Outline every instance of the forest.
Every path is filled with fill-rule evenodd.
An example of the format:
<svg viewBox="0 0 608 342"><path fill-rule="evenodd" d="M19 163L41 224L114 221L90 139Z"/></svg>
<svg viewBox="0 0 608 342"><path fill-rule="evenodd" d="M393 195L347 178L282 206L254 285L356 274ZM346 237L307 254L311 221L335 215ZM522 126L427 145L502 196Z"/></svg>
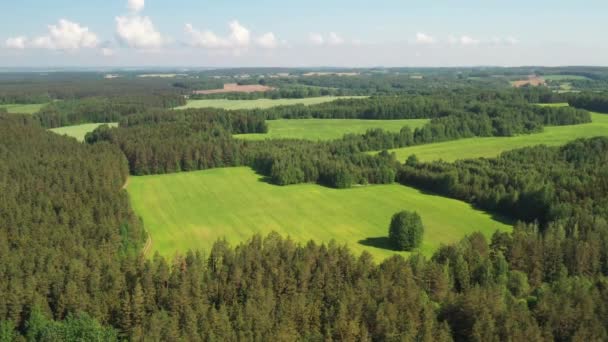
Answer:
<svg viewBox="0 0 608 342"><path fill-rule="evenodd" d="M579 75L600 83L608 79L605 69L576 67L562 68L363 69L358 76L303 76L308 70L286 69L203 70L175 79L144 79L128 71L111 81L96 73L52 73L43 77L26 73L0 73L0 103L47 103L37 114L11 114L0 108L0 341L179 341L601 341L608 337L608 137L581 139L557 147L537 146L509 151L493 158L422 162L414 155L401 162L388 149L475 137L507 137L540 132L549 126L580 125L591 122L590 111L607 112L604 92L558 93L543 87L514 89L496 75L513 78L534 73ZM132 208L126 188L130 177L233 166L249 166L275 187L310 182L337 189L395 182L437 195L458 199L514 222L512 231L489 234L473 233L426 255L417 252L376 260L368 253L354 254L342 241L301 243L275 233L247 237L242 242L216 241L210 251L185 250L171 258L143 253L150 240L145 223ZM301 105L234 111L211 108L173 110L186 102L189 90L215 87L218 73L229 79L248 72L257 83L256 75L291 72L299 77L264 78L270 86L293 85L285 89L337 88L343 93L369 96L306 106ZM431 120L424 127L390 132L377 129L328 141L286 139L254 141L235 139L234 134L268 132L267 120L304 118L382 120L423 118ZM103 125L88 134L84 143L52 133L47 129L75 124L120 122L118 127ZM569 102L569 107L536 105ZM287 92L279 97L301 96Z"/></svg>
<svg viewBox="0 0 608 342"><path fill-rule="evenodd" d="M542 131L544 126L582 124L590 121L589 112L568 107L540 107L524 103L510 104L499 102L473 102L462 104L462 109L455 109L444 101L423 98L374 97L367 99L341 100L307 107L299 105L272 108L262 112L258 110L225 112L221 110L207 109L180 111L153 110L142 114L124 116L118 128L101 127L87 136L86 141L91 144L103 141L117 145L127 157L131 173L135 175L158 174L231 166L250 166L276 184L283 185L312 182L338 188L347 188L355 184L377 184L392 183L396 172L395 159L389 155L370 156L360 153L477 136L509 136ZM356 115L367 119L432 118L429 124L414 131L405 126L398 134L375 129L361 135L347 135L340 139L324 143L292 140L244 141L232 138L232 134L266 132L265 118L292 117L292 112L298 112L297 117L315 117L314 113L322 113L331 118L351 118Z"/></svg>
<svg viewBox="0 0 608 342"><path fill-rule="evenodd" d="M531 182L543 180L553 185L556 196L521 196L531 206L540 208L547 203L580 212L576 222L562 222L558 216L547 224L542 216L527 218L540 223L518 223L512 233L497 233L489 240L475 233L457 244L441 247L431 258L396 256L376 265L366 253L356 257L338 243L300 245L275 235L253 237L246 243L233 247L219 240L207 256L191 251L170 261L158 256L148 259L133 252L144 241L141 226L129 208L125 192L120 190L128 170L125 158L110 144L83 145L42 130L34 120L4 114L2 120L0 181L3 242L0 246L2 265L0 314L2 336L44 340L70 337L98 336L161 340L187 339L192 340L448 340L602 340L608 337L605 320L608 308L607 265L608 230L605 208L605 179L596 166L606 161L607 139L581 140L559 149L535 148L515 151L494 161L468 161L485 165L487 172L498 176L510 161L537 161L520 174ZM573 185L566 176L574 170L589 181ZM400 172L400 181L409 168L424 170L425 165L412 162ZM540 167L550 160L557 160L555 168ZM506 190L510 181L503 176Z"/></svg>

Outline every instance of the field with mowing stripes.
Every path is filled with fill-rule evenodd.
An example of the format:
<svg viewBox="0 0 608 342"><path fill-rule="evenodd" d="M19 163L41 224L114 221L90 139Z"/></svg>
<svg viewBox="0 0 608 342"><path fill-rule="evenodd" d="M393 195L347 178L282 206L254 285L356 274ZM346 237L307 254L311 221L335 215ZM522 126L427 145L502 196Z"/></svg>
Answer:
<svg viewBox="0 0 608 342"><path fill-rule="evenodd" d="M238 100L216 99L189 100L185 106L178 107L175 109L202 108L210 107L217 108L221 108L229 110L244 109L252 109L257 108L264 109L277 106L298 104L311 105L334 101L334 100L342 98L359 98L357 97L342 97L327 96L323 97L317 97L298 99L276 99Z"/></svg>
<svg viewBox="0 0 608 342"><path fill-rule="evenodd" d="M502 152L523 147L543 144L549 146L556 146L563 145L578 138L586 138L598 136L608 136L608 114L592 113L592 123L579 125L545 127L542 133L509 137L494 137L472 138L416 146L391 150L396 153L398 160L405 161L410 154L415 154L421 161L429 161L442 159L446 161L453 161L459 159L486 157L496 157Z"/></svg>
<svg viewBox="0 0 608 342"><path fill-rule="evenodd" d="M393 132L399 132L402 127L409 126L412 130L421 127L430 120L424 119L400 120L369 120L347 119L302 119L300 120L271 120L267 121L269 132L265 134L247 134L235 135L235 137L250 140L256 140L286 138L316 140L327 140L340 138L348 133L353 133L364 134L368 129L375 128L379 128Z"/></svg>
<svg viewBox="0 0 608 342"><path fill-rule="evenodd" d="M334 238L338 243L349 245L356 254L367 249L378 261L395 253L385 248L389 222L394 213L404 209L416 211L421 215L426 230L421 251L428 256L443 243L457 242L465 235L477 231L490 235L497 230L508 230L511 226L494 220L491 215L474 209L464 202L423 193L415 189L396 184L371 186L340 190L309 184L280 187L265 182L249 168L224 168L195 172L137 177L131 177L128 189L135 212L142 217L145 225L153 240L151 253L157 252L166 256L173 256L177 252L183 253L189 249L197 249L208 252L216 238L225 238L232 244L248 239L255 233L265 234L274 231L300 242L306 242L312 239L318 242L328 242Z"/></svg>
<svg viewBox="0 0 608 342"><path fill-rule="evenodd" d="M72 126L68 126L57 128L51 129L49 130L53 132L62 135L66 135L75 138L80 141L84 141L84 138L87 133L95 130L99 126L104 124L100 123L94 123L92 124L85 124ZM111 127L116 127L119 123L109 123L108 125Z"/></svg>

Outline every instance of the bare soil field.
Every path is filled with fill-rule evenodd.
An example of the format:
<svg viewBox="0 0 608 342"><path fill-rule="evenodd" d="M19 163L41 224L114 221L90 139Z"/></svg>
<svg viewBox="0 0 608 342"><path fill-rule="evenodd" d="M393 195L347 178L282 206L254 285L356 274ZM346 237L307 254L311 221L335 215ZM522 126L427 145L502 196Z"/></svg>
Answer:
<svg viewBox="0 0 608 342"><path fill-rule="evenodd" d="M263 92L274 90L276 88L260 85L239 85L235 83L224 84L223 89L202 90L194 91L194 94L212 94L225 93L240 92L244 93Z"/></svg>
<svg viewBox="0 0 608 342"><path fill-rule="evenodd" d="M546 83L544 79L543 78L536 75L530 75L527 80L523 80L513 81L511 83L512 86L517 88L522 87L527 85L536 86L545 85Z"/></svg>

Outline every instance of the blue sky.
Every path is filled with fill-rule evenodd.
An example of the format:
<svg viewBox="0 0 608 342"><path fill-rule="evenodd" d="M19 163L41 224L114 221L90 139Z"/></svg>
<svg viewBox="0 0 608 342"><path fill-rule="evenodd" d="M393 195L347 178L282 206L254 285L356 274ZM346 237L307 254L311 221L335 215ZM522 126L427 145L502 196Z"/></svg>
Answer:
<svg viewBox="0 0 608 342"><path fill-rule="evenodd" d="M379 66L560 65L606 65L608 60L608 0L573 1L523 0L500 1L496 0L367 0L313 0L297 2L272 0L120 0L98 1L66 0L21 0L0 2L0 13L4 14L0 26L0 66L308 66L326 65L337 66Z"/></svg>

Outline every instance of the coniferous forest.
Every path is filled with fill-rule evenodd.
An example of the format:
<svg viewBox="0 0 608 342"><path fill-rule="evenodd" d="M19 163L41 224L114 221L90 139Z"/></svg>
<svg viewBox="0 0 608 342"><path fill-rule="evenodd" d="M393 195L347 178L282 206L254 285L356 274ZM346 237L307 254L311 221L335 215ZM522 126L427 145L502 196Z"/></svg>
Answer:
<svg viewBox="0 0 608 342"><path fill-rule="evenodd" d="M27 74L0 76L0 103L47 103L35 114L12 114L0 108L0 341L517 341L608 341L608 136L578 139L561 146L534 146L509 151L492 158L441 161L399 160L389 149L481 137L507 137L536 134L550 127L586 125L593 121L590 112L605 112L606 94L587 91L608 79L608 70L544 70L594 76L581 86L582 93L556 93L545 87L515 89L481 73L485 70L422 70L428 77L416 84L409 76L316 76L297 79L267 79L272 86L290 89L274 97L300 97L308 87L328 88L327 93L369 96L311 105L280 106L267 109L229 110L214 108L175 110L187 102L186 92L216 87L210 71L201 71L197 78L146 80L127 74L112 87L86 72L40 79ZM514 229L487 237L476 232L426 255L407 245L414 252L377 261L368 253L354 254L342 241L302 243L277 233L250 236L243 242L215 241L210 251L184 250L172 258L142 253L149 240L145 222L133 211L126 188L130 177L191 171L234 166L249 166L275 186L310 183L338 189L370 185L396 183L470 203L477 208L512 219ZM377 119L429 119L422 128L403 127L398 133L375 129L326 141L285 139L239 140L234 134L267 133L269 119ZM84 142L53 133L47 129L77 124L118 122L117 128L104 124L87 134ZM524 75L529 70L508 69L494 71ZM424 229L417 227L413 240L419 245ZM537 105L568 102L570 106L541 106ZM271 96L231 94L235 98ZM464 80L461 76L482 77L481 81ZM249 74L279 71L248 70Z"/></svg>

